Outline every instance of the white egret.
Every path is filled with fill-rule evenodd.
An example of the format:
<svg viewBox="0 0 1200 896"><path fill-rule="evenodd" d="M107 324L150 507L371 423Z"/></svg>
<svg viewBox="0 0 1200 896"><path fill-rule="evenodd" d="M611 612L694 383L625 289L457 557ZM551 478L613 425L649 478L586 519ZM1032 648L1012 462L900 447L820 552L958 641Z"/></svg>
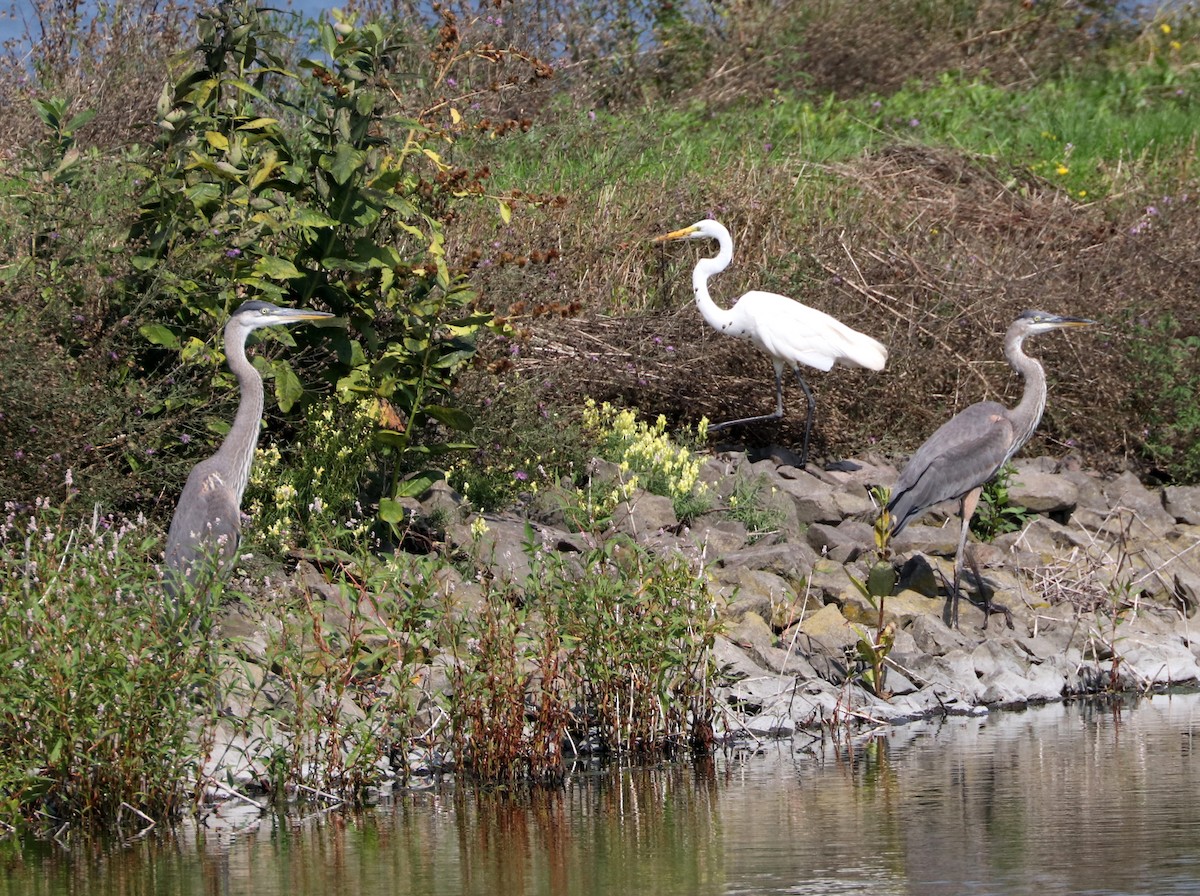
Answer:
<svg viewBox="0 0 1200 896"><path fill-rule="evenodd" d="M783 370L785 366L793 370L806 397L808 407L800 466L806 465L815 406L811 391L798 370L801 364L826 372L836 364L879 371L884 368L888 355L886 347L878 341L847 326L824 312L808 307L782 295L761 291L748 291L728 310L720 308L710 297L707 282L710 277L726 269L733 258L733 242L729 231L717 220L705 219L690 226L655 238L655 242L689 239L714 239L720 248L716 257L702 258L695 266L692 279L696 303L705 320L720 333L748 340L770 357L774 366L776 387L776 409L774 413L732 420L709 426L710 431L731 426L780 419L783 415Z"/></svg>

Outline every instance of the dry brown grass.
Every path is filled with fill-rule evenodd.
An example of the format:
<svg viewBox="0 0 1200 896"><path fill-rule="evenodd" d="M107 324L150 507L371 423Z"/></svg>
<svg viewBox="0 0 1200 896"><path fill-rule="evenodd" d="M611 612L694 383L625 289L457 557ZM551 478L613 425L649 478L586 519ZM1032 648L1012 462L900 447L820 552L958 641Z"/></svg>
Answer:
<svg viewBox="0 0 1200 896"><path fill-rule="evenodd" d="M770 288L822 309L889 344L892 356L885 374L839 369L827 374L804 371L819 400L815 451L839 457L875 446L896 454L911 450L949 416L975 400L1017 401L1021 385L1001 355L1001 338L1010 321L1028 307L1099 319L1098 328L1038 339L1029 348L1048 368L1051 395L1046 416L1027 453L1080 454L1099 468L1117 468L1136 460L1141 416L1126 322L1170 310L1193 322L1197 262L1186 249L1200 232L1200 211L1194 202L1178 204L1154 229L1131 236L1136 216L1115 200L1103 205L1076 201L1045 181L952 150L896 145L836 168L836 188L827 217L812 216L802 230L763 213L790 190L789 184L748 184L733 177L713 203L735 235L735 262L712 282L714 294L724 305L749 288ZM587 309L613 308L613 295L646 297L635 314L516 319L527 335L516 365L531 376L555 382L562 399L574 403L582 395L625 403L681 421L716 420L771 410L772 384L769 362L747 344L721 337L709 329L691 305L689 270L701 251L659 250L648 238L699 216L681 210L688 197L649 198L642 235L597 218L595 228L575 236L567 222L571 211L549 211L535 231L559 234L562 256L526 290L531 295L576 299ZM782 424L754 427L741 434L750 442L797 442L803 422L802 397L793 383L786 393L787 413ZM484 280L492 299L506 297Z"/></svg>
<svg viewBox="0 0 1200 896"><path fill-rule="evenodd" d="M969 76L985 73L991 82L1013 86L1027 84L1094 52L1099 36L1120 26L1120 18L1105 14L1111 3L1050 0L1034 3L1000 0L960 3L935 0L895 0L870 5L868 12L859 0L785 0L775 3L744 0L732 4L710 32L679 35L652 58L662 89L670 93L683 93L715 103L767 96L774 90L810 89L815 95L872 93L887 94L912 81L930 83L945 71L960 71Z"/></svg>

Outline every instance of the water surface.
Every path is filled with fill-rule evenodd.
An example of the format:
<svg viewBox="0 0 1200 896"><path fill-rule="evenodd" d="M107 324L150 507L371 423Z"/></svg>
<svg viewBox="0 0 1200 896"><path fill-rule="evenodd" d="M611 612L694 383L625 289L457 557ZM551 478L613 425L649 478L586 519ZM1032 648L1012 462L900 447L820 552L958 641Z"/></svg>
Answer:
<svg viewBox="0 0 1200 896"><path fill-rule="evenodd" d="M798 740L764 745L756 754L719 755L711 765L576 773L565 790L520 795L442 788L404 794L360 815L300 808L281 816L262 816L233 804L171 838L146 838L121 846L39 845L0 852L6 870L3 894L351 894L692 894L922 894L1160 894L1200 892L1200 696L1176 694L1115 705L1081 704L919 723L842 743Z"/></svg>

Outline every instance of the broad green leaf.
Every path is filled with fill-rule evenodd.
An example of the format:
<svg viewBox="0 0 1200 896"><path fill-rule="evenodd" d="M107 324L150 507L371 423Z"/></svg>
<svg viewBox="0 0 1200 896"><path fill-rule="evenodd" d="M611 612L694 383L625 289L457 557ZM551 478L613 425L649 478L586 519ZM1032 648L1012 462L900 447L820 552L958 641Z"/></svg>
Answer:
<svg viewBox="0 0 1200 896"><path fill-rule="evenodd" d="M460 409L438 405L426 405L423 409L424 413L451 428L462 432L466 432L473 428L474 420L470 415Z"/></svg>
<svg viewBox="0 0 1200 896"><path fill-rule="evenodd" d="M56 182L64 182L69 179L64 177L79 161L79 152L76 148L72 147L65 152L61 160L52 173L52 179Z"/></svg>
<svg viewBox="0 0 1200 896"><path fill-rule="evenodd" d="M403 523L408 513L404 505L398 501L391 498L381 498L379 505L379 518L385 522L396 525Z"/></svg>
<svg viewBox="0 0 1200 896"><path fill-rule="evenodd" d="M867 586L870 594L877 597L885 597L891 594L897 579L896 569L889 563L879 562L872 567L868 577Z"/></svg>
<svg viewBox="0 0 1200 896"><path fill-rule="evenodd" d="M292 217L291 222L300 227L333 227L337 226L337 221L321 212L308 208L301 208L296 210Z"/></svg>
<svg viewBox="0 0 1200 896"><path fill-rule="evenodd" d="M181 361L185 364L192 363L201 359L210 359L212 354L206 343L195 337L190 337L183 347L180 354Z"/></svg>
<svg viewBox="0 0 1200 896"><path fill-rule="evenodd" d="M238 130L251 131L258 130L262 130L271 126L278 124L278 120L274 118L264 117L259 117L246 122L238 127Z"/></svg>
<svg viewBox="0 0 1200 896"><path fill-rule="evenodd" d="M255 190L273 176L279 166L277 153L272 149L264 153L258 165L253 172L249 181L250 190Z"/></svg>
<svg viewBox="0 0 1200 896"><path fill-rule="evenodd" d="M412 475L399 483L396 489L396 497L418 497L426 492L436 482L444 479L444 474L440 471L424 471Z"/></svg>
<svg viewBox="0 0 1200 896"><path fill-rule="evenodd" d="M138 331L152 344L176 350L180 345L178 336L163 324L153 323L140 326Z"/></svg>
<svg viewBox="0 0 1200 896"><path fill-rule="evenodd" d="M378 444L403 450L408 448L410 439L407 433L396 432L391 430L379 430L374 435L374 439Z"/></svg>
<svg viewBox="0 0 1200 896"><path fill-rule="evenodd" d="M303 386L288 362L281 359L273 362L272 367L274 371L275 393L281 410L287 413L303 394Z"/></svg>
<svg viewBox="0 0 1200 896"><path fill-rule="evenodd" d="M254 272L258 275L276 279L298 279L304 276L290 260L273 256L261 256L255 265Z"/></svg>
<svg viewBox="0 0 1200 896"><path fill-rule="evenodd" d="M89 109L81 112L71 118L64 128L64 132L68 134L72 134L92 120L98 112L94 109Z"/></svg>
<svg viewBox="0 0 1200 896"><path fill-rule="evenodd" d="M366 159L366 154L344 143L338 146L336 155L328 169L333 175L336 182L340 185L344 185L362 166Z"/></svg>
<svg viewBox="0 0 1200 896"><path fill-rule="evenodd" d="M241 91L248 94L265 103L269 103L268 98L259 90L252 85L244 81L238 80L232 80L227 83Z"/></svg>
<svg viewBox="0 0 1200 896"><path fill-rule="evenodd" d="M194 205L202 207L222 199L222 190L219 185L211 182L202 182L190 186L183 192Z"/></svg>

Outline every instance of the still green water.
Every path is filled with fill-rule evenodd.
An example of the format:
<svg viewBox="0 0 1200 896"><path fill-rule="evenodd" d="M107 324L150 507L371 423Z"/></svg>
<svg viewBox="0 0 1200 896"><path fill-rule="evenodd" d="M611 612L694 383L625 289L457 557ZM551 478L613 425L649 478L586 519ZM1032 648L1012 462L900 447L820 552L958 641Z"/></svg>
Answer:
<svg viewBox="0 0 1200 896"><path fill-rule="evenodd" d="M841 744L803 740L767 743L755 754L719 755L707 769L689 765L575 774L566 790L519 796L447 788L403 794L363 814L298 810L285 816L261 816L232 804L173 836L102 847L40 845L4 852L4 894L363 894L645 894L921 894L1200 894L1200 695L1174 695L1109 705L1083 704L918 723Z"/></svg>

